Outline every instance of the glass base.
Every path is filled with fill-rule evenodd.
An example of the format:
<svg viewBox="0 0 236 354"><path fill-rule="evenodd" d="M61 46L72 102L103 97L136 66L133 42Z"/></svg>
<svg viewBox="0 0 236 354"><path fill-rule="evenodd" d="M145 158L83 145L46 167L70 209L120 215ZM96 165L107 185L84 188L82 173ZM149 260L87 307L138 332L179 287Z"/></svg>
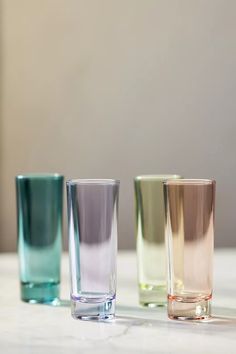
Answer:
<svg viewBox="0 0 236 354"><path fill-rule="evenodd" d="M178 297L174 297L170 295L168 295L168 316L170 319L185 320L202 320L211 318L211 297L201 298L202 299L196 298L196 302L195 299L193 299L186 301L186 299Z"/></svg>
<svg viewBox="0 0 236 354"><path fill-rule="evenodd" d="M167 298L166 291L166 287L162 285L158 286L157 285L139 284L139 301L140 305L148 307L161 307L166 306L167 301L166 296Z"/></svg>
<svg viewBox="0 0 236 354"><path fill-rule="evenodd" d="M71 301L71 311L72 317L76 319L87 320L101 321L106 320L110 320L114 318L115 316L115 299L109 299L103 302L87 302L79 300L76 300L72 298Z"/></svg>
<svg viewBox="0 0 236 354"><path fill-rule="evenodd" d="M45 303L56 304L59 300L59 283L52 282L38 283L26 282L22 282L21 285L21 297L22 301L32 303Z"/></svg>

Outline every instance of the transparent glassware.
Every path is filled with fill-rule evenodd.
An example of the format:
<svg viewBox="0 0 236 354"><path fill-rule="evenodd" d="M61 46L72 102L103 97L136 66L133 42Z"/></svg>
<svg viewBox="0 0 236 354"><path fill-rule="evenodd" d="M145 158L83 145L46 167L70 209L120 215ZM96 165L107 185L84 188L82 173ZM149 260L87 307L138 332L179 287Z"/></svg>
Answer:
<svg viewBox="0 0 236 354"><path fill-rule="evenodd" d="M60 266L62 235L63 190L63 176L56 174L30 174L16 176L17 217L18 241L18 250L20 271L21 291L21 300L33 303L55 303L59 297L60 273Z"/></svg>
<svg viewBox="0 0 236 354"><path fill-rule="evenodd" d="M211 180L199 179L193 180L183 179L175 181L168 181L164 183L166 226L166 237L168 257L168 316L172 319L182 319L195 320L206 319L211 316L212 280L213 255L214 243L214 221L215 199L215 181Z"/></svg>
<svg viewBox="0 0 236 354"><path fill-rule="evenodd" d="M71 301L72 317L85 320L101 320L112 319L115 315L116 287L116 267L117 245L117 225L118 209L119 181L110 179L79 179L67 181L68 220L69 236L70 272L71 276Z"/></svg>
<svg viewBox="0 0 236 354"><path fill-rule="evenodd" d="M144 175L142 176L137 176L134 181L135 193L136 215L136 243L138 266L139 301L141 305L152 307L165 305L167 301L166 278L166 261L165 238L165 226L164 201L163 182L169 179L182 178L178 175Z"/></svg>

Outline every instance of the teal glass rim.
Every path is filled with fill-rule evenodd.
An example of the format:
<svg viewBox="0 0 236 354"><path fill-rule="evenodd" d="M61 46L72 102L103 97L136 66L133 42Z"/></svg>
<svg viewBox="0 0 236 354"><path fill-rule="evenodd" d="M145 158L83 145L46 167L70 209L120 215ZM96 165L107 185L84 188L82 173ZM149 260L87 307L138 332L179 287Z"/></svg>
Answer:
<svg viewBox="0 0 236 354"><path fill-rule="evenodd" d="M60 179L64 177L64 176L58 173L29 173L25 174L20 174L15 177L18 180L20 180L25 179L23 180L32 179Z"/></svg>

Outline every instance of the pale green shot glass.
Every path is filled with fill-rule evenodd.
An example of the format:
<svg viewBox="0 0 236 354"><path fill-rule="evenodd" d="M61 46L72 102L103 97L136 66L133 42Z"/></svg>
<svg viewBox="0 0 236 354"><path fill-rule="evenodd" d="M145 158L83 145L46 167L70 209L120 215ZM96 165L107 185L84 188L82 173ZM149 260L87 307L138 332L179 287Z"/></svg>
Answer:
<svg viewBox="0 0 236 354"><path fill-rule="evenodd" d="M16 180L17 214L18 244L18 249L20 272L21 299L26 302L35 303L49 303L56 304L59 298L60 276L60 267L62 236L63 193L63 184L64 176L57 174L31 174L27 175L17 175Z"/></svg>
<svg viewBox="0 0 236 354"><path fill-rule="evenodd" d="M139 301L141 305L151 307L163 306L166 305L167 299L166 272L166 259L165 236L165 223L164 200L164 195L163 184L166 180L175 179L180 179L181 175L143 175L136 177L134 181L135 193L136 215L136 241L138 272Z"/></svg>

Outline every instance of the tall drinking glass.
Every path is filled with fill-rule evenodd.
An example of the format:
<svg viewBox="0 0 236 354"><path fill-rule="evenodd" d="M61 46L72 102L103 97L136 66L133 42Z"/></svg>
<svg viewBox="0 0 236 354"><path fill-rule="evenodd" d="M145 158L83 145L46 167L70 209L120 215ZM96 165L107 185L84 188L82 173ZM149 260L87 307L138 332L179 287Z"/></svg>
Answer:
<svg viewBox="0 0 236 354"><path fill-rule="evenodd" d="M166 302L166 262L165 239L165 228L164 205L163 182L169 179L182 178L177 175L145 175L136 177L134 181L135 189L136 213L136 243L138 263L139 300L141 305L153 307L158 306L163 306Z"/></svg>
<svg viewBox="0 0 236 354"><path fill-rule="evenodd" d="M31 174L29 175L20 175L16 177L17 213L18 237L18 249L20 269L21 291L21 300L34 303L46 303L55 302L59 296L60 272L61 241L62 237L62 220L63 198L63 176L56 174Z"/></svg>
<svg viewBox="0 0 236 354"><path fill-rule="evenodd" d="M215 198L215 181L202 179L190 180L185 179L176 181L167 181L164 186L166 219L166 236L168 256L168 316L172 319L190 319L194 320L210 318L211 314L212 282L212 271L214 240L214 220Z"/></svg>
<svg viewBox="0 0 236 354"><path fill-rule="evenodd" d="M118 205L119 181L108 179L101 180L91 179L79 179L67 181L68 215L69 237L70 271L71 273L71 299L72 317L86 320L88 319L101 320L114 318L115 312L116 286L116 265L117 243L117 223Z"/></svg>

